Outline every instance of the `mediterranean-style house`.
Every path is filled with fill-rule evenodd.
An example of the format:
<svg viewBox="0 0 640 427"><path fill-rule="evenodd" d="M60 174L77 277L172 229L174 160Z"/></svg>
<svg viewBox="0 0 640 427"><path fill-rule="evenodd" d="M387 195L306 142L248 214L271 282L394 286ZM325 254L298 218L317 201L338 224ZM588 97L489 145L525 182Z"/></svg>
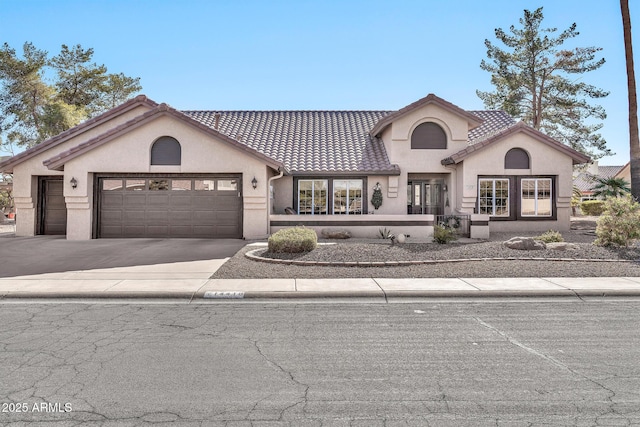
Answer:
<svg viewBox="0 0 640 427"><path fill-rule="evenodd" d="M520 231L569 230L573 165L589 162L589 158L499 111L466 111L432 94L396 111L178 111L165 104L159 104L142 95L0 163L0 170L12 174L17 212L16 235L65 234L68 239L144 237L263 238L281 227L304 225L316 229L347 228L353 235L375 237L382 226L396 232L426 237L432 234L434 223L468 221L470 236L484 238L494 231Z"/></svg>

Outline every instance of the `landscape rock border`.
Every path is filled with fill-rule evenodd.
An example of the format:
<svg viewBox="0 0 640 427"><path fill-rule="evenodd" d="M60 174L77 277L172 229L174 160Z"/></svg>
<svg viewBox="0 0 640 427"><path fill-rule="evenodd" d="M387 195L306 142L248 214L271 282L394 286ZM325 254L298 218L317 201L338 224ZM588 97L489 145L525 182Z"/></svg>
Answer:
<svg viewBox="0 0 640 427"><path fill-rule="evenodd" d="M290 260L262 257L256 254L265 250L264 248L250 250L244 254L246 258L255 261L276 264L307 266L323 266L346 267L383 267L404 266L430 264L438 264L468 262L505 261L549 261L556 262L560 261L569 262L635 262L632 260L610 259L560 258L528 257L511 257L503 258L499 257L450 259L436 260L391 261L376 261L378 262L362 261L357 262L349 261L345 262L341 261L314 261Z"/></svg>

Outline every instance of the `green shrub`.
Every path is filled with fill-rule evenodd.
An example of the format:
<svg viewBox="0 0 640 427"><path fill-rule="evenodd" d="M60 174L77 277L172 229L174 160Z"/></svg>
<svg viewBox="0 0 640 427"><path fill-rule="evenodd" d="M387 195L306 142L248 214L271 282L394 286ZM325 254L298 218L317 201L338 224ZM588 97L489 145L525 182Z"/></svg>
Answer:
<svg viewBox="0 0 640 427"><path fill-rule="evenodd" d="M317 247L317 235L314 230L301 227L295 227L293 228L283 229L278 231L269 237L268 242L268 251L272 253L298 253L311 251Z"/></svg>
<svg viewBox="0 0 640 427"><path fill-rule="evenodd" d="M446 244L452 241L457 240L457 238L453 229L453 228L440 224L434 226L434 230L433 239L436 243L442 244Z"/></svg>
<svg viewBox="0 0 640 427"><path fill-rule="evenodd" d="M635 239L640 238L640 204L629 195L621 197L613 197L609 198L605 201L604 212L597 221L596 232L597 239L593 243L600 246L628 246Z"/></svg>
<svg viewBox="0 0 640 427"><path fill-rule="evenodd" d="M581 210L585 215L594 216L598 216L602 214L604 209L604 200L588 200L581 203Z"/></svg>
<svg viewBox="0 0 640 427"><path fill-rule="evenodd" d="M538 236L533 239L541 241L545 243L562 242L564 242L564 239L560 232L552 230L549 230L539 236Z"/></svg>

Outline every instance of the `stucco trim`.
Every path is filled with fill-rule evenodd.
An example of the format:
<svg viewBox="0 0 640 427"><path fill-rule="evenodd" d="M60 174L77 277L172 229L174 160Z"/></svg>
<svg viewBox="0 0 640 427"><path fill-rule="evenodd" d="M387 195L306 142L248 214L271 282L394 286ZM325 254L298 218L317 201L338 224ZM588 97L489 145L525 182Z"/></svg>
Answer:
<svg viewBox="0 0 640 427"><path fill-rule="evenodd" d="M590 157L579 152L553 139L539 131L527 125L522 122L518 122L517 124L483 141L472 145L442 160L440 164L447 165L458 164L467 157L476 153L491 145L496 143L514 134L522 132L551 147L567 155L573 159L573 164L579 164L591 161Z"/></svg>
<svg viewBox="0 0 640 427"><path fill-rule="evenodd" d="M402 117L418 109L430 104L434 104L450 112L466 119L469 124L469 130L479 126L483 121L482 119L447 101L432 94L430 94L425 97L415 102L404 107L399 110L384 117L377 122L370 132L370 135L376 137L388 126L393 122Z"/></svg>
<svg viewBox="0 0 640 427"><path fill-rule="evenodd" d="M229 144L233 147L264 162L266 165L276 169L285 169L284 164L276 161L228 136L221 133L195 120L163 103L157 106L153 109L127 122L81 144L44 161L43 164L50 169L55 170L62 170L66 162L83 155L92 150L114 139L127 133L136 128L162 117L167 116L177 119L207 134L217 138Z"/></svg>
<svg viewBox="0 0 640 427"><path fill-rule="evenodd" d="M37 155L57 146L102 124L117 116L132 110L140 106L146 106L150 108L156 108L159 104L143 95L139 95L134 98L100 115L86 121L51 138L39 144L0 163L0 171L12 173L14 167L32 158Z"/></svg>

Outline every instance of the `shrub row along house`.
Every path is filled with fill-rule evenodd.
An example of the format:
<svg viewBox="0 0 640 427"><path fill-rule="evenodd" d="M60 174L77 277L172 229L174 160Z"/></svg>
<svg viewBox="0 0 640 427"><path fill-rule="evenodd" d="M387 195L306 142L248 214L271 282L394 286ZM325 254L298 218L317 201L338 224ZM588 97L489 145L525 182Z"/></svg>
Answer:
<svg viewBox="0 0 640 427"><path fill-rule="evenodd" d="M431 235L435 222L469 220L471 237L487 237L490 231L569 229L573 165L588 162L589 158L499 111L466 111L432 94L396 111L179 111L141 95L1 163L0 170L13 173L17 235L64 234L70 239L144 237L262 238L278 229L301 224L320 230L335 227L350 229L353 235L374 237L382 226L395 232L421 236Z"/></svg>

